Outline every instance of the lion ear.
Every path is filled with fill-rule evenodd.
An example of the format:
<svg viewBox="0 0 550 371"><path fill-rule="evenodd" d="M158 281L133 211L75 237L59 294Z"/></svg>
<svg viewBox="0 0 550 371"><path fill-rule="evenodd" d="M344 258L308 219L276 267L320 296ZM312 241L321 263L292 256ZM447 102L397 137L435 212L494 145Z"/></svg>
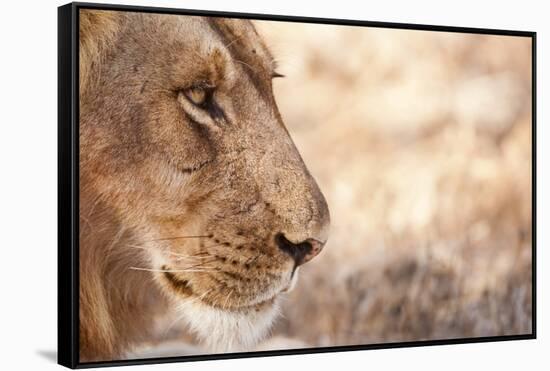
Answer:
<svg viewBox="0 0 550 371"><path fill-rule="evenodd" d="M92 78L93 73L100 64L107 50L113 44L120 27L120 13L112 11L98 10L80 10L79 19L79 49L80 84L81 92L87 88L89 82Z"/></svg>

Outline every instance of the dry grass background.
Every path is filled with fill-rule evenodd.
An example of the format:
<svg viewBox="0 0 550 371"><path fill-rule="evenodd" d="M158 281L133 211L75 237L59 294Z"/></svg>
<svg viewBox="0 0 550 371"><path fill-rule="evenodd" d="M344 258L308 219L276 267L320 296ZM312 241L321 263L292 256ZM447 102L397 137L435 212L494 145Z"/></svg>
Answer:
<svg viewBox="0 0 550 371"><path fill-rule="evenodd" d="M259 345L259 350L531 333L531 248L532 244L531 191L531 40L512 37L285 23L259 21L255 24L278 61L279 69L287 78L275 80L275 94L283 117L291 135L328 201L331 214L331 237L321 256L301 268L298 286L284 298L283 317L278 320L271 339ZM129 358L201 353L187 333L183 337L170 318L173 341L146 344Z"/></svg>
<svg viewBox="0 0 550 371"><path fill-rule="evenodd" d="M283 340L265 347L323 346L531 333L531 255L532 233L531 202L531 47L529 38L285 23L260 21L255 24L280 64L280 72L287 76L274 82L278 106L297 146L328 200L332 220L331 235L323 254L301 269L299 285L285 300L283 315L273 333Z"/></svg>

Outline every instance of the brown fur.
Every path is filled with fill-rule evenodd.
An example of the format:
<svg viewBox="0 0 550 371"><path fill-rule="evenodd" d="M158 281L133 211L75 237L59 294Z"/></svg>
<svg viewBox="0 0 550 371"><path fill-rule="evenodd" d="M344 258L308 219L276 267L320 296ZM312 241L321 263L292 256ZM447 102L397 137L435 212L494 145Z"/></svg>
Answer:
<svg viewBox="0 0 550 371"><path fill-rule="evenodd" d="M325 200L298 153L283 124L272 93L273 59L249 21L166 15L81 10L80 21L80 216L80 351L82 361L120 359L131 346L151 337L150 329L153 316L168 310L181 299L194 298L211 307L236 312L260 311L271 305L275 296L289 284L294 268L293 260L276 246L275 237L280 232L296 244L307 239L326 240L329 217ZM213 110L196 107L185 97L185 90L195 86L213 87ZM141 271L132 268L179 271L169 273Z"/></svg>

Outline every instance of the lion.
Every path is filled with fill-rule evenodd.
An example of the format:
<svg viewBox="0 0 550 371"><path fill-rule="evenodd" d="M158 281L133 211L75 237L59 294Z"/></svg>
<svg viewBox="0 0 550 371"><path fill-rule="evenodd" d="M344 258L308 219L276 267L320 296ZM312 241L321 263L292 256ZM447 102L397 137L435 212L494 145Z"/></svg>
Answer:
<svg viewBox="0 0 550 371"><path fill-rule="evenodd" d="M320 253L327 240L330 218L326 201L291 139L276 105L271 80L279 76L272 55L250 21L224 18L91 10L81 10L79 15L80 155L79 341L81 361L100 361L121 359L138 344L152 339L157 319L174 312L208 352L229 352L249 350L266 335L277 315L279 297L295 285L299 267Z"/></svg>

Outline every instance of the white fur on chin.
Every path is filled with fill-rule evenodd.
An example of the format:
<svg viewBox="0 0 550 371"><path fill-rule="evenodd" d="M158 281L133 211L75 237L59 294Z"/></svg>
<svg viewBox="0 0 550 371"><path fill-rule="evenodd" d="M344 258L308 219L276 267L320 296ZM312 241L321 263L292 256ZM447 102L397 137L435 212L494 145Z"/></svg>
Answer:
<svg viewBox="0 0 550 371"><path fill-rule="evenodd" d="M196 333L203 344L209 352L217 353L249 351L254 348L259 341L263 340L268 333L274 320L279 313L279 307L276 299L272 305L263 307L259 312L253 308L236 311L223 310L209 306L194 299L188 300L183 299L178 305L179 311L191 330Z"/></svg>

